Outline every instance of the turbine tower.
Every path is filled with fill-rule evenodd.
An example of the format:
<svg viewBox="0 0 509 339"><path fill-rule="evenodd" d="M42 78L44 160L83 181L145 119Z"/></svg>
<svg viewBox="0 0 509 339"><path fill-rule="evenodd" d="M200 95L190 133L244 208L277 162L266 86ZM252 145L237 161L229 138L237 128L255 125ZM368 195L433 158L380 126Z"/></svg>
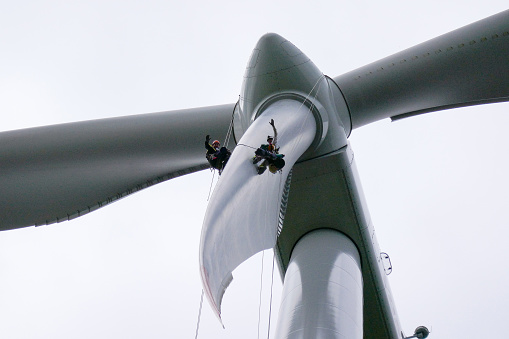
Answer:
<svg viewBox="0 0 509 339"><path fill-rule="evenodd" d="M385 118L400 119L419 114L457 107L505 101L509 100L509 11L505 11L335 78L324 75L301 50L278 34L268 34L262 37L253 51L247 67L239 102L210 107L58 125L0 133L0 156L3 160L0 182L2 189L0 230L4 230L71 220L135 192L160 182L207 168L202 144L194 141L203 139L204 133L219 135L231 125L237 146L215 190L204 221L200 250L200 265L204 286L211 304L219 316L222 296L231 280L231 271L252 255L264 249L274 248L280 269L285 277L284 298L278 329L278 338L402 338L403 334L385 275L385 267L365 202L348 138L352 130ZM270 131L268 122L275 119L280 136L281 153L286 155L287 164L280 174L257 175L250 160L254 150ZM168 167L168 157L174 160Z"/></svg>
<svg viewBox="0 0 509 339"><path fill-rule="evenodd" d="M363 195L352 152L347 140L351 130L384 118L400 119L419 114L449 108L507 100L509 95L508 76L508 62L504 56L509 49L508 41L498 40L508 28L508 15L506 11L333 79L323 76L307 56L287 40L275 34L268 34L262 37L254 49L247 67L239 103L235 111L235 135L240 138L239 145L255 145L268 131L262 127L271 119L282 122L281 152L292 156L289 162L293 169L290 181L288 167L282 171L282 181L290 185L289 196L283 196L283 188L276 178L259 178L249 168L249 152L243 147L237 147L208 208L201 240L201 265L203 282L212 305L219 315L222 295L232 278L231 271L241 262L261 250L275 247L280 269L285 278L277 338L393 338L404 337L386 277L383 259ZM480 76L472 78L470 70L474 64ZM267 200L266 207L258 202Z"/></svg>

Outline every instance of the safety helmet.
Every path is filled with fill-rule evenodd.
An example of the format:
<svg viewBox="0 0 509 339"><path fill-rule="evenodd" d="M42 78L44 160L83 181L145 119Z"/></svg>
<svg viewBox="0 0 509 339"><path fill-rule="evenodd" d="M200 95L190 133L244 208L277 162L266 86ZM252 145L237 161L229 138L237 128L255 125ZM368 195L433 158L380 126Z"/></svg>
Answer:
<svg viewBox="0 0 509 339"><path fill-rule="evenodd" d="M217 144L219 147L220 143L218 140L214 140L212 144L213 145Z"/></svg>
<svg viewBox="0 0 509 339"><path fill-rule="evenodd" d="M269 135L268 137L267 135L267 141L272 140L273 140L273 137Z"/></svg>

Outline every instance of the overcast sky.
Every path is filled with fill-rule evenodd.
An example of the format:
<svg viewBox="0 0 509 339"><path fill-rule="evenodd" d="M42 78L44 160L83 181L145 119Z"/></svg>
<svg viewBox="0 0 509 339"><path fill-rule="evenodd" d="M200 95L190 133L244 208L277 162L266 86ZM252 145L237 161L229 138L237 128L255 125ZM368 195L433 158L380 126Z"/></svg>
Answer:
<svg viewBox="0 0 509 339"><path fill-rule="evenodd" d="M316 1L263 1L249 2L229 1L199 2L151 1L8 1L0 2L0 131L74 121L230 103L238 100L244 69L253 48L261 35L273 31L287 38L311 58L325 75L336 76L454 29L507 9L507 0L469 3L462 1ZM509 153L509 104L503 103L434 113L393 123L382 121L354 131L350 139L381 249L390 255L394 269L389 279L403 328L408 336L421 324L433 330L430 338L483 338L505 336L509 299L507 263L509 164L506 158ZM198 248L202 221L213 177L208 170L151 187L72 222L0 232L0 338L195 338L201 291L198 264ZM262 270L262 255L256 255L234 272L234 280L223 299L223 318L226 329L222 328L205 301L198 338L267 338L272 260L272 251L266 251ZM275 329L282 281L276 268L271 328Z"/></svg>

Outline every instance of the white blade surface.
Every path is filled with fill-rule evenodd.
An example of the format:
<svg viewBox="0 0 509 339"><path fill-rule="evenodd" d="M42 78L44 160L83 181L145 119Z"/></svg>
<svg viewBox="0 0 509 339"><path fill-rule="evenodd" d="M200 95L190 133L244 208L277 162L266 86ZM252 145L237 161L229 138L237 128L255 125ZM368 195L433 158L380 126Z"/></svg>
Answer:
<svg viewBox="0 0 509 339"><path fill-rule="evenodd" d="M200 266L203 284L210 302L219 317L221 300L225 290L232 279L231 272L244 261L260 251L273 247L276 242L278 220L283 189L288 175L293 165L308 148L314 139L316 126L315 119L307 107L293 100L283 100L274 104L256 120L252 124L243 136L228 163L215 189L208 206L203 225L200 248ZM286 163L281 173L273 174L267 171L261 175L257 174L256 168L252 161L254 150L266 141L267 135L273 135L272 127L268 123L274 119L278 134L278 145Z"/></svg>

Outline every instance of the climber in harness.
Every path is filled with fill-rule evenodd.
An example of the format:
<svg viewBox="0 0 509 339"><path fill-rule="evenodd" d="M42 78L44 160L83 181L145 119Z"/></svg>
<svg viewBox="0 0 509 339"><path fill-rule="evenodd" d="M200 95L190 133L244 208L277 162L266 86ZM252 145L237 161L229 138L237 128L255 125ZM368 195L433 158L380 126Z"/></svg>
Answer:
<svg viewBox="0 0 509 339"><path fill-rule="evenodd" d="M211 167L218 170L220 175L225 167L231 155L231 151L224 147L220 147L220 143L218 140L214 140L211 146L210 141L210 136L207 134L205 142L205 147L207 150L206 157Z"/></svg>
<svg viewBox="0 0 509 339"><path fill-rule="evenodd" d="M277 145L277 131L275 127L274 121L272 118L269 124L273 127L274 136L267 136L267 144L263 144L255 151L255 155L253 158L253 163L257 168L257 173L262 175L268 166L270 172L275 174L283 168L286 162L283 160L284 154L279 154L279 148Z"/></svg>

